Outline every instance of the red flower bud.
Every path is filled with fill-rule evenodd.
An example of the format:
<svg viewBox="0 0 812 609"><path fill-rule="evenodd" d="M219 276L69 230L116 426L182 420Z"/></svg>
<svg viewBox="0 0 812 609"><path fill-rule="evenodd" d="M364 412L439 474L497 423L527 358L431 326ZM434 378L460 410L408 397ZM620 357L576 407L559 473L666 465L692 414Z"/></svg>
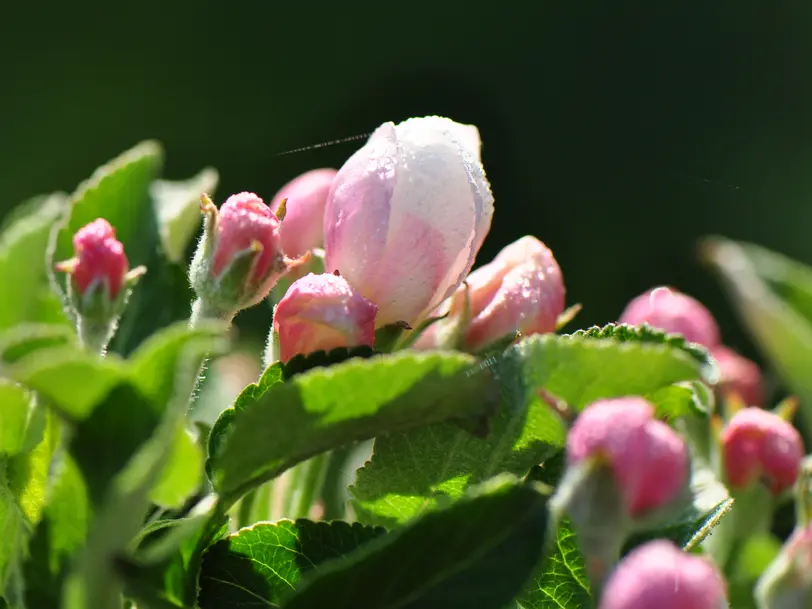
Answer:
<svg viewBox="0 0 812 609"><path fill-rule="evenodd" d="M653 418L654 406L644 399L636 396L596 401L585 409L577 418L568 436L567 443L568 465L573 466L586 459L598 459L611 469L629 514L634 517L668 504L679 494L688 478L688 457L685 444L681 437L666 424Z"/></svg>
<svg viewBox="0 0 812 609"><path fill-rule="evenodd" d="M73 241L76 256L71 265L74 284L78 293L83 296L94 286L106 286L111 300L116 298L124 282L129 266L122 244L115 237L115 229L104 219L100 218L81 228L74 236ZM67 269L67 265L60 265L60 270Z"/></svg>
<svg viewBox="0 0 812 609"><path fill-rule="evenodd" d="M719 344L720 334L716 321L708 309L692 297L666 287L658 287L635 298L629 303L618 321L632 325L638 325L645 323L669 333L683 334L686 340L711 348Z"/></svg>
<svg viewBox="0 0 812 609"><path fill-rule="evenodd" d="M793 485L797 477L804 449L800 434L792 425L773 413L754 407L739 410L723 429L721 437L726 475L731 487L742 488L748 486L761 477L765 478L768 486L773 493L777 494Z"/></svg>
<svg viewBox="0 0 812 609"><path fill-rule="evenodd" d="M293 283L275 308L273 326L278 341L279 357L283 363L298 354L305 354L320 350L328 350L340 347L373 346L375 338L375 319L377 307L352 289L344 278L330 274L315 275L311 273Z"/></svg>
<svg viewBox="0 0 812 609"><path fill-rule="evenodd" d="M682 551L669 541L656 540L637 547L624 558L611 575L602 593L599 609L724 609L728 607L724 580L713 564L701 557L688 554Z"/></svg>
<svg viewBox="0 0 812 609"><path fill-rule="evenodd" d="M735 394L749 406L763 406L765 402L761 371L755 363L741 356L727 347L717 346L710 351L717 363L720 371L720 379L717 385L717 390L723 395Z"/></svg>

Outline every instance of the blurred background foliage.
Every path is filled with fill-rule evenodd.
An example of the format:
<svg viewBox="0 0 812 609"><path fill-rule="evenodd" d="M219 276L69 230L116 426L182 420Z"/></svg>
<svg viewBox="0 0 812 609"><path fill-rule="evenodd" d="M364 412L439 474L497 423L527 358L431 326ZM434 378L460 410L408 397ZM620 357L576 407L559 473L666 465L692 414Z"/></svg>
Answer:
<svg viewBox="0 0 812 609"><path fill-rule="evenodd" d="M569 302L586 304L577 326L615 320L629 298L656 284L671 284L705 301L719 318L727 344L753 354L714 277L696 261L696 239L711 232L758 243L812 263L812 4L800 2L682 1L464 2L224 2L215 0L121 3L85 0L79 3L10 3L0 20L0 216L33 194L72 189L95 168L146 137L162 141L167 153L166 178L183 180L208 165L220 170L217 202L236 191L253 190L269 200L282 184L307 168L340 165L362 141L279 155L290 150L369 132L384 121L436 113L479 126L484 144L483 160L494 190L497 208L493 229L478 260L486 261L511 240L532 232L553 248L564 270ZM258 307L241 317L240 326L263 339L270 320L269 308Z"/></svg>

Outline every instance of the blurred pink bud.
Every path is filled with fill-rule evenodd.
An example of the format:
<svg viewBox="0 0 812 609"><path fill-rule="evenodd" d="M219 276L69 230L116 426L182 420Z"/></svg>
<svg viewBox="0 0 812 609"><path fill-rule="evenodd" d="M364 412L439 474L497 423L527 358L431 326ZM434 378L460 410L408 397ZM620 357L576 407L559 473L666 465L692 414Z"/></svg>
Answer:
<svg viewBox="0 0 812 609"><path fill-rule="evenodd" d="M658 287L638 296L629 303L620 317L619 322L634 325L645 323L669 333L677 333L683 335L686 340L711 348L719 344L720 339L718 325L709 310L692 297L666 287Z"/></svg>
<svg viewBox="0 0 812 609"><path fill-rule="evenodd" d="M795 483L804 453L803 443L800 434L792 425L775 414L755 407L739 410L726 425L721 435L726 475L731 486L737 488L747 487L763 476L771 491L777 494L790 487Z"/></svg>
<svg viewBox="0 0 812 609"><path fill-rule="evenodd" d="M688 477L688 457L685 444L681 437L666 424L653 418L654 406L641 397L624 397L596 401L585 409L577 418L567 438L567 457L569 466L573 466L588 458L597 458L610 468L619 487L629 514L634 517L647 511L657 509L671 502L681 491Z"/></svg>
<svg viewBox="0 0 812 609"><path fill-rule="evenodd" d="M298 257L315 248L322 247L324 239L324 211L326 202L333 180L337 173L335 169L324 168L306 172L284 185L275 196L271 203L271 209L275 214L282 199L287 199L285 216L280 228L282 250L290 257Z"/></svg>
<svg viewBox="0 0 812 609"><path fill-rule="evenodd" d="M761 576L756 587L755 595L758 607L765 609L792 609L809 607L812 602L812 525L799 526L787 541L782 550Z"/></svg>
<svg viewBox="0 0 812 609"><path fill-rule="evenodd" d="M623 559L612 573L602 593L599 609L724 609L728 607L724 580L714 565L702 557L689 554L682 551L668 540L654 540L636 548Z"/></svg>
<svg viewBox="0 0 812 609"><path fill-rule="evenodd" d="M128 261L122 245L115 237L115 231L106 219L99 218L78 230L73 239L76 258L56 265L57 270L71 273L77 293L82 297L95 286L106 286L110 300L116 299L128 273Z"/></svg>
<svg viewBox="0 0 812 609"><path fill-rule="evenodd" d="M260 197L252 193L244 192L230 196L219 210L216 227L216 241L212 271L215 276L220 276L235 259L237 255L255 250L258 254L248 281L254 283L261 282L276 261L282 257L279 232L280 223L276 216Z"/></svg>
<svg viewBox="0 0 812 609"><path fill-rule="evenodd" d="M326 269L331 272L337 270L363 295L379 307L377 322L378 327L403 321L413 325L455 291L469 271L490 227L493 210L493 198L479 158L479 138L477 128L437 116L409 119L397 125L389 122L379 127L364 146L345 163L335 178L326 204L324 220Z"/></svg>
<svg viewBox="0 0 812 609"><path fill-rule="evenodd" d="M717 363L720 371L720 379L717 385L717 389L722 395L729 394L735 394L749 406L763 406L765 401L761 370L754 362L743 357L727 347L717 346L710 350Z"/></svg>
<svg viewBox="0 0 812 609"><path fill-rule="evenodd" d="M285 362L295 355L333 349L338 347L373 346L375 337L375 319L377 307L354 291L344 278L330 274L315 275L311 273L293 283L275 308L273 326L278 342L280 360Z"/></svg>

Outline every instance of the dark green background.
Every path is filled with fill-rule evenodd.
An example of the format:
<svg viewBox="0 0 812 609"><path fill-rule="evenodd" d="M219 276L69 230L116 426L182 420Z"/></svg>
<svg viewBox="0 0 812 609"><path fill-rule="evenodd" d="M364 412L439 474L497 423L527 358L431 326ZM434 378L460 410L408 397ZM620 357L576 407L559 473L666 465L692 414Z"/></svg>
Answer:
<svg viewBox="0 0 812 609"><path fill-rule="evenodd" d="M361 142L278 156L279 152L369 131L383 121L434 113L479 125L484 143L483 160L495 192L497 213L480 262L518 236L532 232L553 248L564 270L570 301L586 304L579 325L615 320L628 298L659 282L675 285L704 299L719 317L728 341L743 347L743 338L712 276L696 263L695 239L709 232L755 241L812 262L812 4L805 2L542 1L488 2L174 2L154 0L120 3L93 1L80 3L15 3L4 5L0 19L0 211L37 192L72 188L97 166L143 138L162 140L168 153L167 177L184 179L207 164L219 168L222 180L217 199L237 190L253 190L269 198L285 180L310 167L338 166ZM252 313L256 322L268 321L265 310Z"/></svg>

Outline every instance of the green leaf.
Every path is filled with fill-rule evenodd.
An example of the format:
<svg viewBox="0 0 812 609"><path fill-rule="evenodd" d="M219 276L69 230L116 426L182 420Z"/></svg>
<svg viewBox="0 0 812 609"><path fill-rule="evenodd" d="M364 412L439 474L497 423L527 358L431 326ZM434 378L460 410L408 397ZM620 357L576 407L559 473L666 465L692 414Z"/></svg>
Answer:
<svg viewBox="0 0 812 609"><path fill-rule="evenodd" d="M157 483L150 493L150 498L153 503L166 508L180 508L189 496L196 492L203 477L204 454L201 448L185 429L181 428L177 432L170 454Z"/></svg>
<svg viewBox="0 0 812 609"><path fill-rule="evenodd" d="M0 333L0 369L7 367L38 350L77 343L76 332L66 325L24 323Z"/></svg>
<svg viewBox="0 0 812 609"><path fill-rule="evenodd" d="M494 480L486 485L472 498L459 501L446 510L430 512L407 526L368 544L347 557L319 570L284 603L285 609L349 609L358 607L360 601L366 609L466 608L501 609L519 593L541 557L547 528L546 497L532 486Z"/></svg>
<svg viewBox="0 0 812 609"><path fill-rule="evenodd" d="M109 558L119 555L131 542L141 527L149 502L149 493L155 486L171 454L173 442L179 429L183 428L189 398L205 354L216 353L222 349L222 341L190 330L186 347L178 351L177 360L167 372L174 380L174 386L166 393L171 396L170 403L161 409L162 419L150 436L109 483L106 492L95 495L104 497L88 535L85 551L66 579L64 591L64 604L74 609L119 609L122 582L115 570L115 563Z"/></svg>
<svg viewBox="0 0 812 609"><path fill-rule="evenodd" d="M502 405L485 440L473 437L451 424L435 425L377 437L371 461L357 472L353 504L360 521L388 526L413 518L422 511L457 499L467 487L502 472L524 475L533 466L539 464L564 444L565 428L560 418L538 395L541 389L578 410L595 399L635 394L649 395L657 404L660 415L678 416L695 408L693 388L685 389L671 384L700 378L708 363L706 351L687 345L681 337L662 333L649 328L614 325L568 336L547 335L530 337L505 351L503 357L485 360L501 382Z"/></svg>
<svg viewBox="0 0 812 609"><path fill-rule="evenodd" d="M569 519L563 519L558 528L554 544L526 587L518 597L519 605L526 609L558 609L565 608L589 609L594 607L584 558L579 548L577 536Z"/></svg>
<svg viewBox="0 0 812 609"><path fill-rule="evenodd" d="M577 330L569 336L576 338L603 339L612 339L621 342L643 343L657 345L664 345L681 350L694 359L703 366L710 366L711 362L707 349L701 345L689 342L680 334L672 334L644 323L638 326L621 323L610 323L604 326L594 326L584 330Z"/></svg>
<svg viewBox="0 0 812 609"><path fill-rule="evenodd" d="M118 384L126 377L126 368L121 360L112 355L102 359L74 344L67 344L62 346L35 350L7 368L6 372L11 378L36 392L52 406L70 418L81 419L87 417L96 406Z"/></svg>
<svg viewBox="0 0 812 609"><path fill-rule="evenodd" d="M32 395L22 387L0 377L0 455L10 456L19 453L23 448L26 434L33 415Z"/></svg>
<svg viewBox="0 0 812 609"><path fill-rule="evenodd" d="M63 212L65 204L65 195L57 194L36 197L16 208L13 218L7 219L0 233L0 286L7 286L0 301L0 328L8 328L24 322L49 322L67 324L59 299L52 293L46 266L46 252L50 233L53 225Z"/></svg>
<svg viewBox="0 0 812 609"><path fill-rule="evenodd" d="M734 307L751 335L793 392L799 397L803 423L807 437L812 437L812 378L809 373L812 360L812 269L753 245L740 243L717 237L707 241L703 249L706 259L720 274Z"/></svg>
<svg viewBox="0 0 812 609"><path fill-rule="evenodd" d="M681 383L661 388L644 396L655 405L656 414L657 418L670 419L694 415L707 419L713 410L713 392L705 385L698 381Z"/></svg>
<svg viewBox="0 0 812 609"><path fill-rule="evenodd" d="M325 562L344 556L384 533L384 529L337 521L331 522L315 522L302 519L294 521L285 520L274 523L262 523L243 529L210 547L204 556L199 580L200 592L197 600L201 609L233 609L257 604L270 607L278 607L284 597L294 591L301 578Z"/></svg>
<svg viewBox="0 0 812 609"><path fill-rule="evenodd" d="M170 262L180 264L185 262L185 255L190 242L201 225L202 217L200 209L201 195L206 193L212 196L219 180L218 172L212 168L204 168L199 174L185 181L172 181L158 180L153 183L150 190L156 212L162 248Z"/></svg>
<svg viewBox="0 0 812 609"><path fill-rule="evenodd" d="M215 456L219 458L225 442L233 428L233 424L238 412L242 412L245 408L259 400L272 386L283 382L284 367L281 363L277 362L266 369L257 383L252 383L246 386L239 395L232 406L224 410L217 419L208 436L208 449L206 465L206 472L210 479L214 479L212 469Z"/></svg>
<svg viewBox="0 0 812 609"><path fill-rule="evenodd" d="M500 377L509 390L526 401L541 388L577 410L598 399L635 395L646 395L678 382L700 380L708 371L697 353L692 355L674 338L658 341L603 338L584 333L560 336L552 334L532 336L509 348L497 363Z"/></svg>
<svg viewBox="0 0 812 609"><path fill-rule="evenodd" d="M234 501L247 491L307 458L355 440L365 439L388 432L456 417L485 415L496 386L488 369L474 368L475 359L464 354L439 352L425 353L401 352L391 356L382 356L366 360L351 360L329 368L319 368L294 377L287 382L274 385L257 400L238 413L222 450L211 455L214 486L230 501Z"/></svg>
<svg viewBox="0 0 812 609"><path fill-rule="evenodd" d="M179 387L175 376L167 374L167 370L173 370L181 358L182 352L194 341L213 341L226 335L228 326L221 322L208 321L190 329L187 322L178 322L153 335L141 344L129 359L130 375L142 393L162 408L171 401L176 391L191 392L194 387Z"/></svg>
<svg viewBox="0 0 812 609"><path fill-rule="evenodd" d="M194 606L197 593L197 581L204 550L229 534L228 517L219 511L215 495L208 495L195 505L184 518L164 520L152 523L143 529L133 544L138 546L129 559L119 556L117 570L126 583L127 592L137 599L145 601L146 606L153 607L145 600L157 598L184 607Z"/></svg>
<svg viewBox="0 0 812 609"><path fill-rule="evenodd" d="M414 518L426 510L446 505L462 496L468 488L502 472L523 475L532 467L543 461L564 445L566 430L563 420L546 404L536 397L527 408L518 403L504 403L493 420L491 430L486 438L475 437L454 424L445 422L376 437L372 458L356 472L356 482L350 489L357 518L362 522L390 527Z"/></svg>
<svg viewBox="0 0 812 609"><path fill-rule="evenodd" d="M29 608L46 609L60 609L62 596L61 589L72 557L83 548L91 515L90 501L79 468L69 455L64 455L55 469L55 477L48 492L44 515L35 530L29 546L29 554L23 565L23 573L26 584L26 603Z"/></svg>

